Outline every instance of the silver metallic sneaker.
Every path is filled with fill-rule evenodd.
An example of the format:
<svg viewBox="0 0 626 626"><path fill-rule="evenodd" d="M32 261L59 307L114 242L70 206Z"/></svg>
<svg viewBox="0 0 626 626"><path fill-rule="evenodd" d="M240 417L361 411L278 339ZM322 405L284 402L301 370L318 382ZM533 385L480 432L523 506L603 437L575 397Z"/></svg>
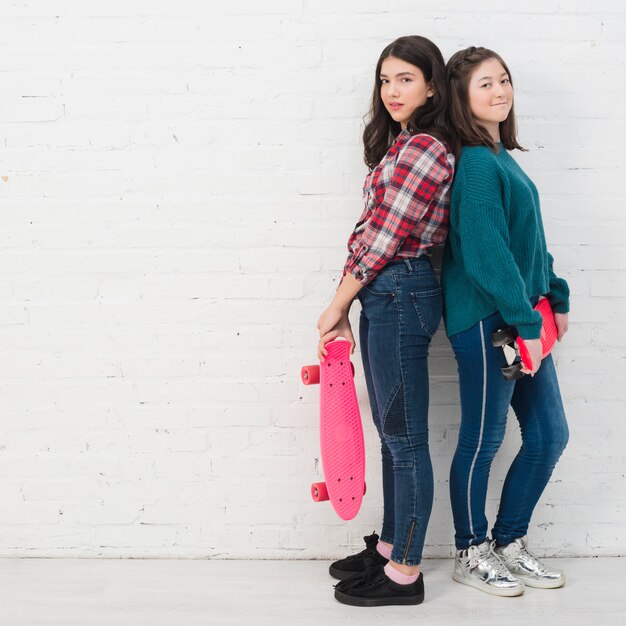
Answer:
<svg viewBox="0 0 626 626"><path fill-rule="evenodd" d="M471 586L493 595L502 596L517 596L523 594L525 589L524 583L511 574L501 559L492 550L492 545L488 539L479 545L470 546L467 550L456 551L453 579L457 582Z"/></svg>
<svg viewBox="0 0 626 626"><path fill-rule="evenodd" d="M528 586L538 588L557 588L562 587L565 583L565 574L560 570L547 567L543 564L531 553L527 550L527 537L521 537L505 546L497 547L493 546L494 553L501 558L511 572Z"/></svg>

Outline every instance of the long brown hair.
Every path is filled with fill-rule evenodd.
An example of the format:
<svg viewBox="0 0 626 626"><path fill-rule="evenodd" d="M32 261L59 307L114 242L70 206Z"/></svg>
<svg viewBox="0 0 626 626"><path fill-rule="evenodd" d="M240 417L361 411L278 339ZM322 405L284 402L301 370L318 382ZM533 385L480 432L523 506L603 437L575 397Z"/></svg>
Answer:
<svg viewBox="0 0 626 626"><path fill-rule="evenodd" d="M512 87L513 83L510 71L503 59L494 51L481 47L472 47L456 52L449 60L446 67L450 93L449 116L450 123L462 145L474 146L483 145L488 147L497 152L498 148L488 131L476 120L472 114L469 102L469 85L471 77L476 68L483 62L490 59L495 59L500 62L507 73ZM517 141L517 130L513 104L506 119L499 124L501 141L507 150L517 149L526 151Z"/></svg>
<svg viewBox="0 0 626 626"><path fill-rule="evenodd" d="M416 109L407 124L407 128L412 135L421 132L430 134L452 146L452 134L449 128L446 112L448 101L448 88L443 57L438 47L427 38L420 36L404 36L395 40L382 51L376 67L375 80L371 106L363 135L364 151L364 161L371 170L378 165L401 130L401 125L393 120L382 102L380 73L383 61L389 57L394 57L418 67L421 71L427 83L431 83L434 94L427 99L426 103Z"/></svg>

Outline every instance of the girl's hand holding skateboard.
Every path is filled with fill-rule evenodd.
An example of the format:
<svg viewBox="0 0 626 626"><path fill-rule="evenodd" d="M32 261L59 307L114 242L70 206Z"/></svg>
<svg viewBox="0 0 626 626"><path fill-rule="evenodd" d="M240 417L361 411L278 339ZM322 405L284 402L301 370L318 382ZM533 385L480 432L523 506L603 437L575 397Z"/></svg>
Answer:
<svg viewBox="0 0 626 626"><path fill-rule="evenodd" d="M344 316L347 318L347 312L333 301L324 311L317 322L317 328L321 337L333 330L342 320Z"/></svg>
<svg viewBox="0 0 626 626"><path fill-rule="evenodd" d="M335 319L336 312L326 316L331 306L321 316L317 326L320 333L320 339L318 343L317 354L320 361L323 362L327 352L324 346L330 341L338 337L342 337L349 341L351 346L351 355L354 351L355 343L347 311L343 312L340 317L338 322L328 330L327 321Z"/></svg>
<svg viewBox="0 0 626 626"><path fill-rule="evenodd" d="M568 314L554 313L554 318L557 329L558 334L557 335L557 340L560 341L564 335L568 330Z"/></svg>
<svg viewBox="0 0 626 626"><path fill-rule="evenodd" d="M532 377L537 372L541 364L543 353L542 343L540 339L524 339L524 343L528 349L532 362L532 369L529 369L522 364L521 371L525 374L530 374Z"/></svg>
<svg viewBox="0 0 626 626"><path fill-rule="evenodd" d="M351 345L351 353L354 353L355 342L348 316L351 305L362 286L352 275L348 273L343 278L331 303L322 314L319 319L317 325L320 336L320 340L318 344L318 356L321 362L323 358L327 354L324 348L324 344L339 336L343 337L349 341Z"/></svg>

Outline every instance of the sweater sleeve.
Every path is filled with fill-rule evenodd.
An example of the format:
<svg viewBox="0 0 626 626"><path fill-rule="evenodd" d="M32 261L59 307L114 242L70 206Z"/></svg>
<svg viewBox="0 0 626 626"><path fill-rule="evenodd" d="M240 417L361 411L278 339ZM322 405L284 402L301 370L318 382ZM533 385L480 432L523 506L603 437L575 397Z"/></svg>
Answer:
<svg viewBox="0 0 626 626"><path fill-rule="evenodd" d="M570 293L568 284L564 279L557 277L553 270L553 264L554 260L552 255L548 251L549 283L550 291L547 295L553 310L556 313L569 313L569 293Z"/></svg>
<svg viewBox="0 0 626 626"><path fill-rule="evenodd" d="M542 322L540 313L533 309L522 277L509 246L509 233L502 198L502 182L494 164L479 159L475 162L465 163L463 174L453 188L451 217L455 221L460 241L461 253L467 274L476 287L489 298L507 323L516 327L521 337L525 339L540 338Z"/></svg>

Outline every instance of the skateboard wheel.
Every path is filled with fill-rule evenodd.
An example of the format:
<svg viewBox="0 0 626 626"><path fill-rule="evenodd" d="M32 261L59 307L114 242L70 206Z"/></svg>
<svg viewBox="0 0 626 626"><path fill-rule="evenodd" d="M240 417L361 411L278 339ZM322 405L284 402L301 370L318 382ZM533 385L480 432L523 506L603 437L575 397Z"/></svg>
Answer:
<svg viewBox="0 0 626 626"><path fill-rule="evenodd" d="M516 380L521 378L525 375L521 370L521 365L519 362L512 365L505 367L501 368L504 377L507 381L511 381Z"/></svg>
<svg viewBox="0 0 626 626"><path fill-rule="evenodd" d="M367 487L365 482L364 481L363 488L363 495L365 495L367 491Z"/></svg>
<svg viewBox="0 0 626 626"><path fill-rule="evenodd" d="M320 378L320 369L319 365L311 365L302 367L301 372L301 377L303 384L308 385L315 384L319 384Z"/></svg>
<svg viewBox="0 0 626 626"><path fill-rule="evenodd" d="M516 338L514 334L511 329L507 327L503 329L499 329L495 331L491 334L491 339L493 347L500 347L508 344L513 342Z"/></svg>
<svg viewBox="0 0 626 626"><path fill-rule="evenodd" d="M351 361L350 366L351 364L351 368L353 379L355 375L355 367L353 363Z"/></svg>
<svg viewBox="0 0 626 626"><path fill-rule="evenodd" d="M311 494L314 501L317 502L325 501L329 499L328 491L324 482L319 483L313 483L311 487Z"/></svg>

